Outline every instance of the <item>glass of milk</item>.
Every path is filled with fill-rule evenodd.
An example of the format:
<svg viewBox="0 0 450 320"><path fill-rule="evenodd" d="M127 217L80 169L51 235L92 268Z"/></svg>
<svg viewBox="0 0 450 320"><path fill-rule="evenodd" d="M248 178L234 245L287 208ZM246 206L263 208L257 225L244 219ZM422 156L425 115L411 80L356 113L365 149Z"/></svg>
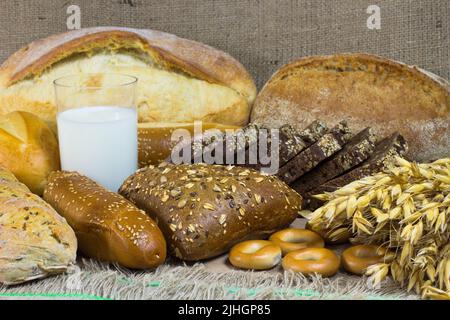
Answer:
<svg viewBox="0 0 450 320"><path fill-rule="evenodd" d="M138 160L137 131L137 113L135 105L135 90L137 78L128 75L118 74L80 74L62 77L54 81L56 102L58 109L57 122L61 164L63 170L76 171L96 181L111 191L117 191L125 179L137 170Z"/></svg>

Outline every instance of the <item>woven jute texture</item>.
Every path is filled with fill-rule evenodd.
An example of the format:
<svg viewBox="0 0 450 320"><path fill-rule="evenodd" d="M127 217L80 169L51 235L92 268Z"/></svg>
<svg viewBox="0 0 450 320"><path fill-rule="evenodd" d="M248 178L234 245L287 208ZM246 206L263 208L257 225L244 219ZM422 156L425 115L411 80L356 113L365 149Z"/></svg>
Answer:
<svg viewBox="0 0 450 320"><path fill-rule="evenodd" d="M226 51L241 61L253 75L260 88L274 71L284 64L302 56L343 52L370 52L422 67L445 78L450 79L450 1L446 0L339 0L130 0L10 0L0 2L0 57L2 61L16 50L33 40L55 33L66 31L67 9L70 5L78 5L81 11L81 27L110 25L157 29L202 42ZM381 28L372 30L367 27L367 8L372 5L378 5L381 15Z"/></svg>
<svg viewBox="0 0 450 320"><path fill-rule="evenodd" d="M402 299L418 299L419 296L407 291L389 278L376 288L364 277L350 275L342 270L332 278L323 278L319 276L306 277L298 273L284 272L280 265L268 271L249 271L237 270L230 265L225 254L214 259L193 264L188 264L170 259L156 270L144 271L131 271L119 267L79 257L77 266L73 266L66 274L11 287L0 286L0 299L125 299L231 299L251 299L255 300L266 299L312 300L321 299L355 299L362 300L385 299L395 300ZM296 219L291 227L304 228L305 219ZM329 247L340 256L347 245Z"/></svg>

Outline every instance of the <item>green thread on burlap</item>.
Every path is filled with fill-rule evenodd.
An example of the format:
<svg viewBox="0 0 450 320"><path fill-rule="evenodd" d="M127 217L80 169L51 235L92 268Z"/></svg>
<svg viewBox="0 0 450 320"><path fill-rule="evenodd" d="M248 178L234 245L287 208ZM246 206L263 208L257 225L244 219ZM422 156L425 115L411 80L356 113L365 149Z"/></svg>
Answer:
<svg viewBox="0 0 450 320"><path fill-rule="evenodd" d="M114 300L109 298L94 295L82 294L75 294L53 293L0 293L0 297L30 297L35 298L39 297L46 298L77 298L91 300Z"/></svg>

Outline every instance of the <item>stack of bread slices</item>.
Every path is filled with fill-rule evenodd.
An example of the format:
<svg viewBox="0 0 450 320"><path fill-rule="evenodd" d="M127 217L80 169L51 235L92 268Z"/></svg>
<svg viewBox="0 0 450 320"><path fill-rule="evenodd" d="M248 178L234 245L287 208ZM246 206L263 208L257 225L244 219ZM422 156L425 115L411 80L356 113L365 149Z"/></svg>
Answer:
<svg viewBox="0 0 450 320"><path fill-rule="evenodd" d="M397 131L386 137L379 137L371 127L353 133L345 120L330 128L323 122L318 119L302 130L297 130L289 125L284 125L279 128L278 135L278 169L275 174L304 197L306 208L313 209L319 206L320 202L312 198L312 195L334 190L362 177L381 171L393 164L396 156L403 156L407 151L407 142ZM261 165L260 160L256 163L249 161L251 152L256 153L260 157L259 149L264 142L260 140L259 131L268 129L254 124L250 124L235 132L231 140L235 144L226 142L230 137L214 134L213 138L204 134L201 147L196 141L192 143L192 162L206 161L207 154L214 156L214 152L217 152L217 145L223 146L223 164L233 164L261 169L269 164ZM245 160L240 162L238 154L245 150ZM227 152L231 145L235 153ZM236 139L240 135L244 135L246 139ZM268 139L270 144L270 133L267 132Z"/></svg>

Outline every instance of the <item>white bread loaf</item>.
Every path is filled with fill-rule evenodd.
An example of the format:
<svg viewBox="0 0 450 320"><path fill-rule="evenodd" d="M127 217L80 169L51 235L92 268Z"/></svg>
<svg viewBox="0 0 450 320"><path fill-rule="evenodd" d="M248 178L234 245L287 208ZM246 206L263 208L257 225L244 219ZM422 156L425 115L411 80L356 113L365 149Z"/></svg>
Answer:
<svg viewBox="0 0 450 320"><path fill-rule="evenodd" d="M37 114L47 121L54 122L56 112L53 83L55 79L68 74L93 73L122 73L132 75L138 78L137 99L139 122L191 123L195 120L231 125L245 125L248 121L251 106L256 94L256 88L249 74L241 64L225 53L203 44L158 31L113 27L99 27L72 31L35 41L11 56L0 68L0 115L19 109Z"/></svg>
<svg viewBox="0 0 450 320"><path fill-rule="evenodd" d="M16 111L0 117L0 165L4 167L10 171L35 194L42 195L46 182L47 177L52 171L59 170L60 165L58 145L57 139L54 133L45 122L38 117L28 112Z"/></svg>

